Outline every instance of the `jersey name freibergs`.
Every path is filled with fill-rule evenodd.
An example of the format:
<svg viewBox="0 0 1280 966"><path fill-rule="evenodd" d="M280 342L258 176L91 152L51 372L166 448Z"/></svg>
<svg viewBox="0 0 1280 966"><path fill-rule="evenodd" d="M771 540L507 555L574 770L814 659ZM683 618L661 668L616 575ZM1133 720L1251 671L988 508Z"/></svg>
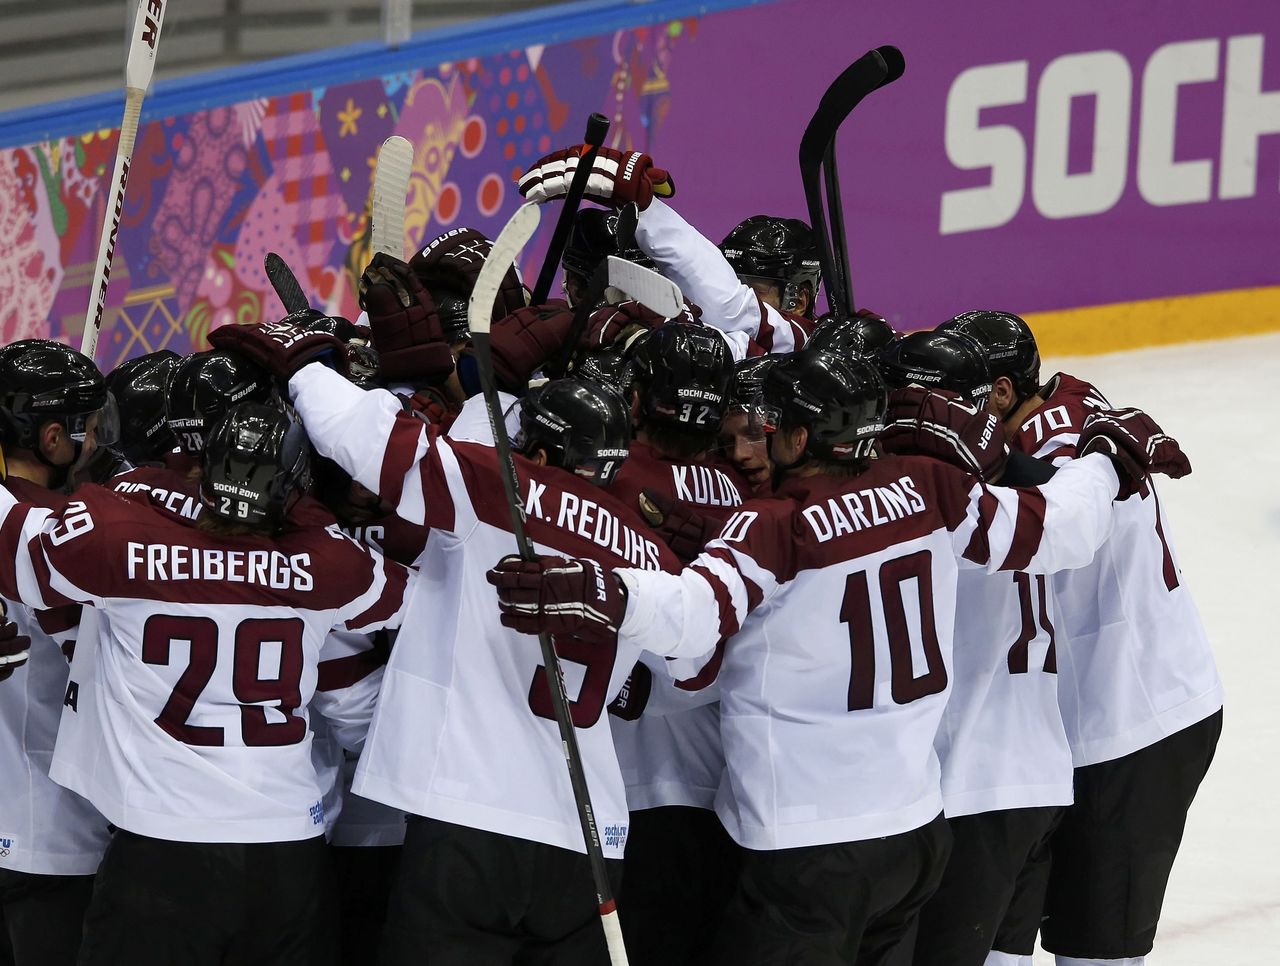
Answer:
<svg viewBox="0 0 1280 966"><path fill-rule="evenodd" d="M777 849L860 840L905 832L927 823L942 810L939 765L933 744L948 693L958 565L1041 572L1087 563L1108 532L1117 476L1108 459L1090 456L1038 489L992 489L953 467L920 456L876 459L858 477L815 476L791 480L771 499L747 502L726 524L720 537L680 576L622 570L630 595L621 640L669 640L687 652L727 640L720 671L722 732L728 769L715 805L732 838L749 849Z"/></svg>
<svg viewBox="0 0 1280 966"><path fill-rule="evenodd" d="M83 603L97 610L95 685L76 702L83 736L70 754L55 753L53 779L87 797L113 824L136 833L175 841L244 843L298 840L322 834L324 821L320 791L311 759L306 708L315 690L322 647L331 629L366 630L397 623L409 572L365 549L335 529L303 528L271 536L218 536L89 484L57 512L21 503L0 492L0 592L38 607Z"/></svg>
<svg viewBox="0 0 1280 966"><path fill-rule="evenodd" d="M652 692L643 714L633 721L614 719L611 725L631 811L676 804L711 809L724 771L724 754L719 732L718 687L707 682L715 677L714 665L699 679L679 683L662 670L658 661L645 660L652 670ZM632 442L628 458L608 489L628 506L635 507L642 490L657 491L673 501L698 506L701 511L723 523L743 502L741 495L751 490L733 465L717 459L693 463L664 460L644 443Z"/></svg>
<svg viewBox="0 0 1280 966"><path fill-rule="evenodd" d="M516 550L493 447L447 437L402 411L390 393L361 391L324 367L311 365L290 379L290 392L314 445L412 521L431 528L402 632L391 655L374 719L353 786L356 793L417 815L582 852L584 846L536 638L501 626L496 596L484 575L497 561ZM529 533L540 553L590 557L606 565L677 569L679 563L632 510L577 476L517 458ZM562 639L557 643L605 855L620 858L628 829L628 810L605 707L620 689L641 651L640 643L614 648ZM474 422L478 397L469 400L454 427ZM670 654L670 642L654 641L655 649Z"/></svg>
<svg viewBox="0 0 1280 966"><path fill-rule="evenodd" d="M1199 613L1178 567L1169 524L1154 483L1148 480L1137 494L1115 505L1115 533L1090 567L1054 577L1060 615L1056 626L1060 705L1076 766L1083 766L1123 757L1210 716L1223 706L1222 686ZM1089 413L1108 404L1094 386L1065 374L1057 374L1042 392L1046 403L1025 420L1010 445L1059 465L1075 457L1075 444Z"/></svg>
<svg viewBox="0 0 1280 966"><path fill-rule="evenodd" d="M63 702L68 690L68 664L80 619L80 607L73 606L34 612L5 590L3 597L7 614L31 640L28 662L0 685L0 793L0 868L44 875L87 875L95 873L108 840L108 823L88 801L55 783L49 775ZM66 497L12 476L4 485L15 498L53 508L65 505Z"/></svg>

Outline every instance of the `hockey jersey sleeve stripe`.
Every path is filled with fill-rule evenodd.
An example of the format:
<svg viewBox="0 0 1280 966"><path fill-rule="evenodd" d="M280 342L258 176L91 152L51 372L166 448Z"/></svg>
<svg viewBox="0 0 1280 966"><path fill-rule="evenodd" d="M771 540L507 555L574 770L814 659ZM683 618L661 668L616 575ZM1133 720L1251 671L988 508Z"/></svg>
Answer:
<svg viewBox="0 0 1280 966"><path fill-rule="evenodd" d="M413 413L403 412L397 415L391 427L380 470L378 494L388 503L394 506L400 503L406 475L412 468L419 456L418 451L420 438L426 430L426 424Z"/></svg>
<svg viewBox="0 0 1280 966"><path fill-rule="evenodd" d="M1001 570L1022 570L1028 566L1038 549L1044 528L1046 509L1046 498L1037 489L1016 490L1018 503L1013 533L1008 552L1001 566Z"/></svg>
<svg viewBox="0 0 1280 966"><path fill-rule="evenodd" d="M724 658L726 639L722 638L716 646L713 656L695 676L674 681L675 687L683 691L694 692L701 691L712 685L716 680Z"/></svg>
<svg viewBox="0 0 1280 966"><path fill-rule="evenodd" d="M406 596L409 577L409 569L384 557L381 560L381 587L376 600L365 610L345 623L347 629L353 631L369 631L384 627L391 628L397 627Z"/></svg>
<svg viewBox="0 0 1280 966"><path fill-rule="evenodd" d="M78 627L81 616L81 605L72 605L45 610L40 610L34 612L38 624L45 633L51 636L62 634Z"/></svg>
<svg viewBox="0 0 1280 966"><path fill-rule="evenodd" d="M746 606L748 611L753 610L762 602L764 592L761 586L763 576L772 585L771 576L756 566L753 560L744 554L735 553L723 545L719 546L712 545L705 550L707 556L724 561L729 566L736 570L746 591Z"/></svg>
<svg viewBox="0 0 1280 966"><path fill-rule="evenodd" d="M958 536L962 535L960 530L972 528L971 536L962 556L966 559L980 565L985 565L991 559L990 530L999 505L996 496L984 485L979 484L974 487L977 494L976 502L971 492L969 517L957 532Z"/></svg>
<svg viewBox="0 0 1280 966"><path fill-rule="evenodd" d="M339 658L321 662L318 667L317 692L330 692L350 687L376 671L383 663L377 651L373 649Z"/></svg>

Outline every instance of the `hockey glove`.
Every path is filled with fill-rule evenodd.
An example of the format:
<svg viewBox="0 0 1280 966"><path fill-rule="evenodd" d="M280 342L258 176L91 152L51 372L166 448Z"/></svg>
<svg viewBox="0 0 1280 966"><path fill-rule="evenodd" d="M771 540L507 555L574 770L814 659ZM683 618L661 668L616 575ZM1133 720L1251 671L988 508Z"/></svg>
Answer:
<svg viewBox="0 0 1280 966"><path fill-rule="evenodd" d="M909 387L890 392L885 429L879 440L885 453L897 455L926 455L958 467L986 481L998 480L1008 457L1008 448L997 416L949 391L916 387Z"/></svg>
<svg viewBox="0 0 1280 966"><path fill-rule="evenodd" d="M488 581L497 588L502 624L523 633L568 634L592 643L615 643L626 609L626 592L622 583L613 573L592 560L545 556L529 563L511 555L500 561L487 575Z"/></svg>
<svg viewBox="0 0 1280 966"><path fill-rule="evenodd" d="M29 654L30 638L19 633L18 625L11 620L4 619L0 626L0 682L8 679L19 668L27 662Z"/></svg>
<svg viewBox="0 0 1280 966"><path fill-rule="evenodd" d="M522 308L508 315L495 324L491 331L491 348L495 373L499 388L517 395L526 391L531 376L558 355L573 326L574 314L564 302L556 300L545 305Z"/></svg>
<svg viewBox="0 0 1280 966"><path fill-rule="evenodd" d="M617 696L608 706L608 713L625 721L633 721L639 718L647 705L652 689L652 672L645 664L636 663Z"/></svg>
<svg viewBox="0 0 1280 966"><path fill-rule="evenodd" d="M437 384L444 381L454 370L454 358L432 299L420 280L405 262L383 253L377 253L360 279L360 305L368 312L373 343L378 355L382 376L389 381L405 381Z"/></svg>
<svg viewBox="0 0 1280 966"><path fill-rule="evenodd" d="M606 147L600 147L585 187L585 197L619 209L634 201L640 210L646 210L654 196L665 198L674 196L675 188L670 172L654 167L651 156L638 152L622 152ZM555 152L539 159L519 181L519 190L528 201L540 203L563 197L568 194L577 166L586 146L576 145L568 149Z"/></svg>
<svg viewBox="0 0 1280 966"><path fill-rule="evenodd" d="M420 252L412 257L408 264L422 284L429 292L448 291L469 299L482 266L492 250L492 242L477 230L470 228L452 229L433 240ZM493 311L492 321L496 323L505 316L527 306L527 296L518 273L513 265L504 276Z"/></svg>
<svg viewBox="0 0 1280 966"><path fill-rule="evenodd" d="M596 310L589 319L581 348L585 351L595 351L609 347L618 342L622 343L620 348L625 352L636 338L663 324L664 319L637 301L629 300L616 304L606 305ZM676 321L692 321L692 317L681 316Z"/></svg>
<svg viewBox="0 0 1280 966"><path fill-rule="evenodd" d="M701 554L706 544L718 536L722 528L721 524L714 519L699 512L690 505L674 501L653 489L644 489L638 498L639 506L644 517L682 563L688 564Z"/></svg>
<svg viewBox="0 0 1280 966"><path fill-rule="evenodd" d="M1097 451L1111 457L1121 475L1120 499L1129 496L1148 474L1162 474L1176 479L1191 473L1191 464L1177 441L1166 434L1152 418L1139 409L1129 408L1120 410L1106 410L1093 413L1085 420L1076 449L1080 457Z"/></svg>
<svg viewBox="0 0 1280 966"><path fill-rule="evenodd" d="M237 353L260 365L284 382L303 367L314 362L322 362L347 376L347 359L345 346L337 337L324 332L307 331L285 322L276 323L228 324L211 331L207 339L214 348Z"/></svg>

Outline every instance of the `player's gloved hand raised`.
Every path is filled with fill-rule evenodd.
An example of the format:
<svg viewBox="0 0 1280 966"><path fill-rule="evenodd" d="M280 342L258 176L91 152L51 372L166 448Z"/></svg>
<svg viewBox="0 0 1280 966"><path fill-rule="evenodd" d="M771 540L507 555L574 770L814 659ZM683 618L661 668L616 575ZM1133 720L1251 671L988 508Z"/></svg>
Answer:
<svg viewBox="0 0 1280 966"><path fill-rule="evenodd" d="M346 375L347 365L346 347L341 340L326 332L307 330L285 322L223 325L209 333L208 340L214 348L237 353L260 365L284 382L303 367L314 362L320 362Z"/></svg>
<svg viewBox="0 0 1280 966"><path fill-rule="evenodd" d="M425 248L410 259L408 265L428 292L448 291L466 298L470 297L481 268L492 250L492 241L474 228L461 228L449 231L433 240ZM527 293L513 264L503 278L495 304L492 319L493 323L527 305Z"/></svg>
<svg viewBox="0 0 1280 966"><path fill-rule="evenodd" d="M12 676L15 671L27 662L30 648L30 638L19 633L18 625L11 620L5 619L0 623L0 683Z"/></svg>
<svg viewBox="0 0 1280 966"><path fill-rule="evenodd" d="M594 351L608 347L620 341L624 350L638 337L663 324L666 320L637 301L628 300L619 303L601 306L590 316L581 346L586 351ZM678 321L687 321L683 317Z"/></svg>
<svg viewBox="0 0 1280 966"><path fill-rule="evenodd" d="M378 353L381 373L387 380L421 382L432 384L441 382L454 371L454 360L432 298L416 275L404 261L382 253L377 253L361 277L359 286L361 307L368 313L373 344Z"/></svg>
<svg viewBox="0 0 1280 966"><path fill-rule="evenodd" d="M531 376L559 354L573 327L574 314L564 301L554 300L544 305L523 307L501 319L492 327L490 336L495 376L500 389L515 394L524 392Z"/></svg>
<svg viewBox="0 0 1280 966"><path fill-rule="evenodd" d="M916 387L908 387L890 392L885 429L880 438L881 446L886 453L898 455L927 455L954 465L987 481L999 479L1008 457L1008 448L997 416L949 391Z"/></svg>
<svg viewBox="0 0 1280 966"><path fill-rule="evenodd" d="M497 588L502 624L524 633L568 634L593 643L615 643L626 609L626 591L620 580L611 572L592 560L546 556L528 562L513 556L502 559L487 575L487 580Z"/></svg>
<svg viewBox="0 0 1280 966"><path fill-rule="evenodd" d="M1133 492L1134 486L1150 474L1164 474L1176 479L1191 473L1191 464L1175 438L1169 437L1150 416L1136 408L1095 412L1086 418L1076 447L1080 456L1099 452L1111 457L1122 477L1119 498L1123 499Z"/></svg>
<svg viewBox="0 0 1280 966"><path fill-rule="evenodd" d="M585 189L585 196L606 205L619 208L633 202L642 210L646 209L654 196L665 198L674 196L675 186L670 173L654 166L651 156L638 152L622 152L602 146L596 155ZM568 149L555 152L539 159L519 181L519 190L527 200L539 203L564 197L568 192L586 145L576 145Z"/></svg>
<svg viewBox="0 0 1280 966"><path fill-rule="evenodd" d="M646 520L682 563L688 564L701 554L706 544L718 536L722 528L720 523L687 504L671 500L663 494L651 489L644 489L638 499L639 507Z"/></svg>

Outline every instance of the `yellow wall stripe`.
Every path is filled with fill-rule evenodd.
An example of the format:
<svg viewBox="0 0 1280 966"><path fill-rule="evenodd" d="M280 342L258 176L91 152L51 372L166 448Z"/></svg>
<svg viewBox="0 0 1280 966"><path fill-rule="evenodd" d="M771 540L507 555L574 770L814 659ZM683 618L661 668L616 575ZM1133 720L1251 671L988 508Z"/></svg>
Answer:
<svg viewBox="0 0 1280 966"><path fill-rule="evenodd" d="M1034 332L1042 356L1108 353L1144 347L1280 331L1280 286L1226 291L1030 314L1024 316Z"/></svg>

